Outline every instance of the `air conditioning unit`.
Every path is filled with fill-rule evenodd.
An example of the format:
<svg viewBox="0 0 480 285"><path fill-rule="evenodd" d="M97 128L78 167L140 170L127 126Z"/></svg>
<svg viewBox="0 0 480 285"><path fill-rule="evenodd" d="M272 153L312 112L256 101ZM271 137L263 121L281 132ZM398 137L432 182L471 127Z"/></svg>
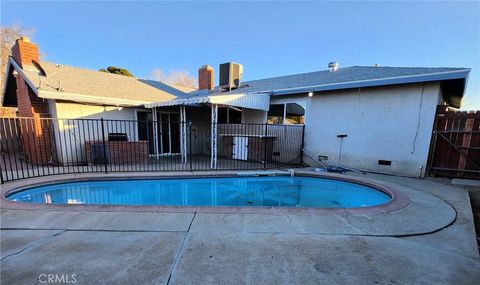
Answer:
<svg viewBox="0 0 480 285"><path fill-rule="evenodd" d="M237 88L240 86L241 79L243 74L243 65L233 62L230 62L226 63L220 64L219 73L219 85L222 90L227 89L229 90Z"/></svg>

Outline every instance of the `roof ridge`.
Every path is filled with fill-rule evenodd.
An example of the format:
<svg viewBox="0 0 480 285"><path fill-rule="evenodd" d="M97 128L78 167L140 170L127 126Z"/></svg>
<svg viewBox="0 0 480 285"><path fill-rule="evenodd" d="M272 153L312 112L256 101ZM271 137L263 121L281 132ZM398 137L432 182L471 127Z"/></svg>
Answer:
<svg viewBox="0 0 480 285"><path fill-rule="evenodd" d="M351 67L370 68L393 68L412 69L456 69L454 70L469 69L465 67L427 67L421 66L417 67L409 66L372 66L364 65L366 66L359 65L351 66Z"/></svg>
<svg viewBox="0 0 480 285"><path fill-rule="evenodd" d="M53 62L47 61L40 61L40 66L43 62L45 63L52 64L58 66L63 66L81 70L98 73L116 76L123 76L120 78L127 79L141 81L150 81L160 83L166 85L182 92L186 93L178 88L183 86L177 86L176 84L172 84L153 79L147 78L137 77L133 76L133 77L108 72L104 72L97 70L66 64L61 64ZM193 88L191 88L195 90L197 89ZM47 75L46 79L49 76Z"/></svg>
<svg viewBox="0 0 480 285"><path fill-rule="evenodd" d="M97 70L65 64L61 64L53 62L45 61L39 61L40 67L44 63L61 67L56 69L50 72L52 75L60 71L62 66L68 68L76 70L85 71L92 74L88 76L98 76L96 75L105 76L117 76L110 78L115 78L123 80L133 81L137 81L148 86L150 88L151 88L172 94L174 94L169 91L163 90L166 88L170 88L183 94L187 94L189 92L184 91L179 87L175 85L148 78L134 77L127 76L108 72L104 72ZM52 85L54 87L55 83L51 81L51 78L49 78L49 74L47 71L47 76L41 76L45 79L43 83ZM166 87L155 86L155 84L160 84Z"/></svg>
<svg viewBox="0 0 480 285"><path fill-rule="evenodd" d="M40 61L40 66L42 63L46 63L55 65L61 67L63 66L76 69L92 72L93 72L110 75L118 76L122 76L122 78L134 79L136 80L143 79L145 78L139 78L134 76L132 77L119 74L112 73L108 72L104 72L99 70L94 70L94 69L76 66L71 65L67 64L62 64L53 62L45 61Z"/></svg>
<svg viewBox="0 0 480 285"><path fill-rule="evenodd" d="M298 73L286 75L276 76L259 79L252 80L246 81L243 83L258 81L272 79L276 78L280 78L292 76L302 75L314 73L323 72L329 72L328 68L323 70L321 70L306 72ZM344 67L341 69L345 69L350 68L352 67Z"/></svg>
<svg viewBox="0 0 480 285"><path fill-rule="evenodd" d="M70 65L68 64L61 64L53 62L47 61L40 61L40 66L43 62L44 63L52 64L58 66L63 66L76 69L92 72L109 75L118 76L122 76L121 78L125 79L136 80L141 81L141 80L157 82L171 87L183 92L182 90L178 89L178 87L176 87L176 85L160 81L154 79L138 77L133 76L133 77L107 72L105 72L88 68ZM47 75L46 79L49 76Z"/></svg>
<svg viewBox="0 0 480 285"><path fill-rule="evenodd" d="M460 70L468 69L470 68L462 67L414 67L392 66L369 66L355 65L353 66L349 66L341 68L339 68L336 72L347 69L356 68L376 68L380 69L385 68L392 68L413 69L439 69ZM252 80L246 81L243 83L248 83L272 79L279 79L292 76L298 76L315 73L324 72L329 72L328 68L323 70L321 70L306 72L298 73L286 75L276 76L259 79Z"/></svg>

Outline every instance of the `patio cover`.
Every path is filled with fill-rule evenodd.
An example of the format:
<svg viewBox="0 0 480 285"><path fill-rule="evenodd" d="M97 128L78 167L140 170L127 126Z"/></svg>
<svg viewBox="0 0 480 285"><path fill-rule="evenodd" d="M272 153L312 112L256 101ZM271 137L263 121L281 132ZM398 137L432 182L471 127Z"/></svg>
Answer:
<svg viewBox="0 0 480 285"><path fill-rule="evenodd" d="M151 108L153 113L153 123L157 124L156 108L170 106L180 106L180 111L181 125L180 132L181 150L182 162L187 164L186 119L185 105L206 104L211 104L212 111L211 116L211 169L217 169L217 135L218 107L219 105L261 110L264 111L268 111L270 102L270 92L257 92L255 93L247 93L223 95L199 96L193 96L188 98L157 102L145 104L145 108ZM158 143L158 138L157 129L155 126L154 131L154 135L155 147ZM155 154L158 158L158 148L155 148Z"/></svg>
<svg viewBox="0 0 480 285"><path fill-rule="evenodd" d="M192 105L197 104L206 104L230 106L237 107L267 111L269 110L270 94L268 93L242 93L240 94L218 95L207 96L184 98L186 99L176 99L165 101L150 103L143 105L147 108L152 108L170 106Z"/></svg>

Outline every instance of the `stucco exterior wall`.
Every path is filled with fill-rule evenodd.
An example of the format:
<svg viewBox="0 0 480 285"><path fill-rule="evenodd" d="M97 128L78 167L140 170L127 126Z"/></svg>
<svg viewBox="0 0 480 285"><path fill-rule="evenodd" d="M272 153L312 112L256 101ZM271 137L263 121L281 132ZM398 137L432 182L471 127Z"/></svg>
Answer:
<svg viewBox="0 0 480 285"><path fill-rule="evenodd" d="M271 104L280 103L297 103L305 107L305 150L315 157L327 156L329 162L368 171L417 177L424 176L436 107L441 101L440 85L435 83L415 84L326 92L309 97L305 94L293 96L271 97ZM60 161L68 164L81 162L86 160L82 146L84 141L81 135L85 131L90 133L88 140L101 140L101 128L74 126L66 120L56 125L56 144ZM136 120L136 110L132 108L124 108L93 106L71 103L50 101L50 109L54 118L96 119L103 118L107 120ZM243 109L242 123L265 123L267 114L263 111ZM137 140L137 125L133 123L128 127L111 124L109 129L104 131L107 136L109 132L126 132L132 140ZM391 165L379 165L379 160L391 161ZM343 139L340 156L340 134L348 135ZM64 143L69 140L74 142L71 146ZM307 157L303 157L306 162L314 163Z"/></svg>
<svg viewBox="0 0 480 285"><path fill-rule="evenodd" d="M119 108L111 106L101 106L78 104L77 103L61 102L51 101L54 102L55 112L57 118L74 119L100 119L102 118L112 120L134 120L136 108Z"/></svg>
<svg viewBox="0 0 480 285"><path fill-rule="evenodd" d="M242 113L242 123L251 124L264 124L266 121L267 117L267 113L266 111L251 109L243 108Z"/></svg>
<svg viewBox="0 0 480 285"><path fill-rule="evenodd" d="M314 95L311 99L305 96L298 97L298 101L307 99L305 126L305 150L316 158L320 155L328 156L328 161L363 170L384 173L416 177L424 175L426 166L436 107L440 100L440 85L435 83L420 84L372 88L356 90L329 92ZM391 166L379 165L379 160L386 160L391 161ZM340 157L340 134L348 135L343 139Z"/></svg>
<svg viewBox="0 0 480 285"><path fill-rule="evenodd" d="M55 147L57 154L57 160L62 163L68 165L82 164L86 162L84 143L86 141L102 141L102 132L100 118L104 119L104 125L105 139L108 139L108 133L127 133L130 141L138 141L137 123L133 121L136 120L136 108L127 108L107 107L64 102L57 102L54 100L49 100L49 106L52 117L60 120L54 120ZM132 120L131 122L124 122L118 123L110 120ZM85 120L69 120L71 119L87 119Z"/></svg>

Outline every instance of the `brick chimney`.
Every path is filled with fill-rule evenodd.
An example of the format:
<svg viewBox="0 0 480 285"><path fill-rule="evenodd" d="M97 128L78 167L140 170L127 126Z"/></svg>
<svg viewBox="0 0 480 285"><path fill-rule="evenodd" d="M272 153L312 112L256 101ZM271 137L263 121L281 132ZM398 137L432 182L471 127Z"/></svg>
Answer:
<svg viewBox="0 0 480 285"><path fill-rule="evenodd" d="M23 68L28 65L32 65L32 60L39 62L39 53L37 45L30 42L30 40L26 37L22 36L21 38L16 40L16 42L12 48L12 56L19 65Z"/></svg>
<svg viewBox="0 0 480 285"><path fill-rule="evenodd" d="M199 90L203 90L206 89L210 90L214 89L214 68L208 65L205 65L200 68L199 69L198 74Z"/></svg>
<svg viewBox="0 0 480 285"><path fill-rule="evenodd" d="M21 74L15 74L17 87L16 91L18 107L18 117L25 117L29 118L20 121L22 132L21 131L22 145L26 159L35 164L40 165L44 165L48 163L52 156L52 151L51 149L53 140L51 137L52 121L44 118L50 118L49 108L47 100L38 97L32 89L25 81ZM34 44L26 37L22 37L16 41L12 49L12 57L18 63L23 70L29 67L33 67L32 60L39 61L38 45Z"/></svg>

